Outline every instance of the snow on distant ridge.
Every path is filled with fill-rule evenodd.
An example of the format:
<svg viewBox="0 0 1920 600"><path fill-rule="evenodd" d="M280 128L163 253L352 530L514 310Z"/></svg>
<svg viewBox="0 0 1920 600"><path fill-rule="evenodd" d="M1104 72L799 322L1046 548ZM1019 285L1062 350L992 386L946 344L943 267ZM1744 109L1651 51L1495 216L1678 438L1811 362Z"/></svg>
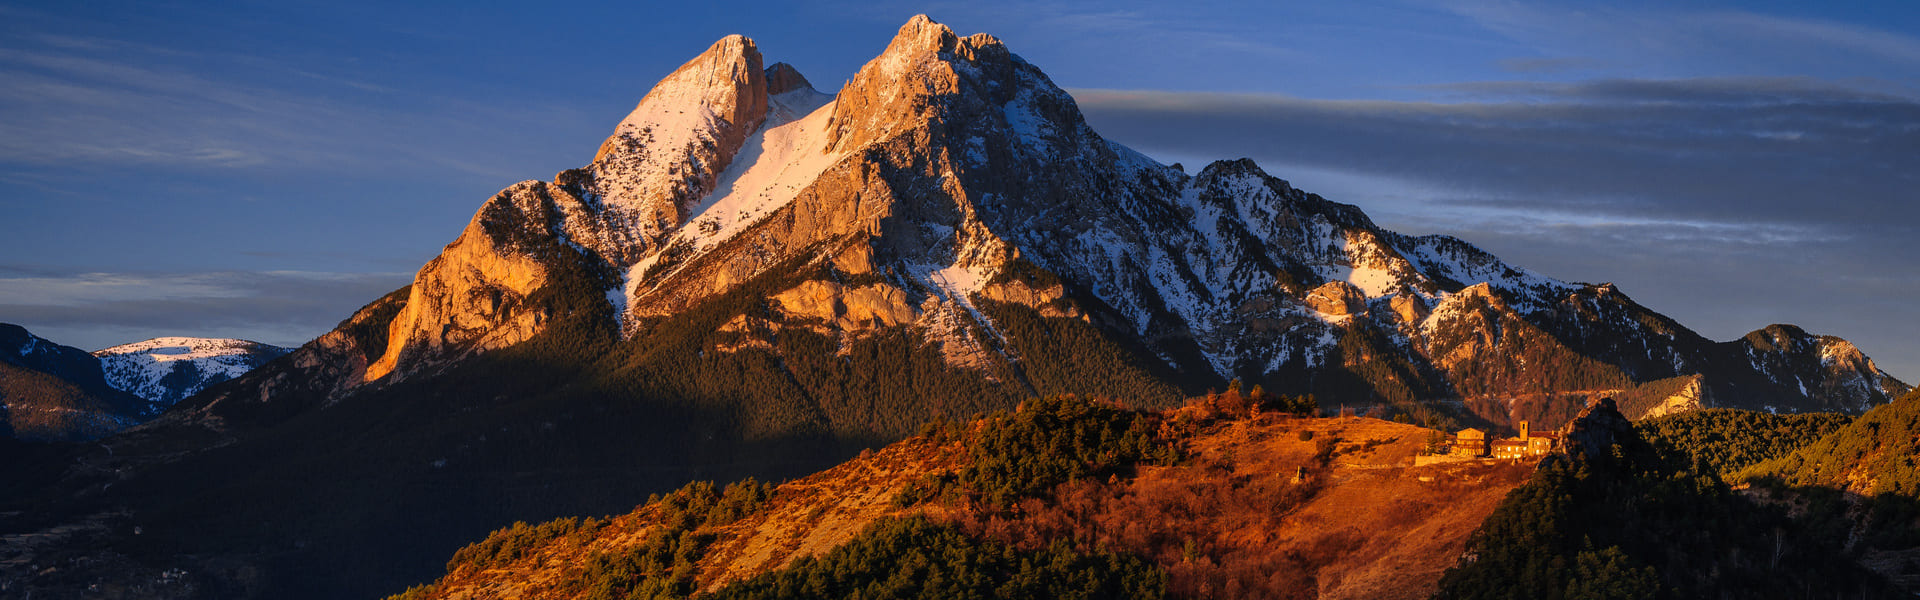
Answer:
<svg viewBox="0 0 1920 600"><path fill-rule="evenodd" d="M148 400L148 413L155 414L213 384L233 379L292 350L244 340L184 337L163 337L103 349L92 354L100 359L108 385Z"/></svg>

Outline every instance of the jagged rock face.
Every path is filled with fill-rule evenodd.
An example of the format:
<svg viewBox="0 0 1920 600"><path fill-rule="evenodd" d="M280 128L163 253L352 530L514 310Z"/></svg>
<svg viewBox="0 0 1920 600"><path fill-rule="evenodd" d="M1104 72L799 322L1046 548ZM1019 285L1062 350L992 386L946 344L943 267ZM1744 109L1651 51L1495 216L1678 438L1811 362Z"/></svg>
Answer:
<svg viewBox="0 0 1920 600"><path fill-rule="evenodd" d="M784 312L796 317L817 319L825 322L837 330L850 331L873 327L887 327L912 323L918 316L914 306L907 303L904 292L897 287L887 284L875 284L849 289L834 282L813 280L777 294L773 299Z"/></svg>
<svg viewBox="0 0 1920 600"><path fill-rule="evenodd" d="M776 96L798 90L810 90L814 87L795 67L786 63L777 63L766 68L765 75L767 83L767 95Z"/></svg>
<svg viewBox="0 0 1920 600"><path fill-rule="evenodd" d="M535 297L537 293L554 285L561 272L572 266L600 267L605 261L572 239L596 239L607 229L587 205L565 189L545 182L522 182L489 199L458 239L417 273L404 308L391 325L384 354L364 371L365 381L379 380L406 366L419 367L521 342L544 330L556 307Z"/></svg>
<svg viewBox="0 0 1920 600"><path fill-rule="evenodd" d="M823 266L831 277L768 291L773 307L819 331L852 337L904 328L940 347L953 364L986 369L1023 360L980 304L1024 306L1047 319L1076 319L1123 338L1197 387L1242 377L1278 390L1339 395L1354 403L1460 401L1488 421L1558 423L1590 400L1678 376L1702 374L1701 404L1857 411L1906 389L1841 341L1714 344L1610 286L1567 283L1522 270L1453 237L1410 237L1379 228L1358 209L1297 190L1246 160L1216 162L1192 176L1109 142L1087 127L1071 97L990 35L964 36L917 16L834 97L819 93L789 64L765 68L752 41L729 36L663 80L618 127L590 166L510 188L488 202L458 240L422 270L379 358L362 374L367 381L398 377L536 336L554 314L556 268L568 271L568 289L618 316L603 326L628 333L795 265ZM778 331L741 322L746 335ZM750 339L729 348L770 348Z"/></svg>
<svg viewBox="0 0 1920 600"><path fill-rule="evenodd" d="M1612 399L1602 399L1586 408L1576 417L1558 431L1559 437L1555 444L1555 451L1567 455L1583 455L1590 458L1607 457L1615 444L1633 435L1633 423L1620 413Z"/></svg>
<svg viewBox="0 0 1920 600"><path fill-rule="evenodd" d="M663 235L684 222L689 206L714 190L718 176L766 116L768 89L759 51L750 39L736 35L724 38L660 82L602 144L593 161L573 183L585 189L604 212L603 218L613 226L602 230L610 236L588 245L605 252L617 263L628 264L655 248Z"/></svg>
<svg viewBox="0 0 1920 600"><path fill-rule="evenodd" d="M1709 405L1705 389L1702 383L1702 377L1696 375L1688 378L1686 383L1677 390L1667 394L1660 398L1659 402L1633 418L1642 419L1652 418L1702 409Z"/></svg>
<svg viewBox="0 0 1920 600"><path fill-rule="evenodd" d="M390 345L390 333L411 296L411 286L394 291L355 312L331 331L288 353L284 359L262 367L237 380L212 386L203 393L189 398L154 422L156 428L182 424L196 424L216 430L226 429L231 419L272 422L314 406L324 406L356 391L374 378L367 377L368 369L383 357Z"/></svg>

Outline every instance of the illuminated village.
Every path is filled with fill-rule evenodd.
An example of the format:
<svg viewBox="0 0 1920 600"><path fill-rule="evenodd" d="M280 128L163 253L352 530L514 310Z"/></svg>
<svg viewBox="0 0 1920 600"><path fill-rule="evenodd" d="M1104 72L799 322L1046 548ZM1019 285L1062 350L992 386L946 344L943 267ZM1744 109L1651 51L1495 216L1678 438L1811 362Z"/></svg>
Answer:
<svg viewBox="0 0 1920 600"><path fill-rule="evenodd" d="M1487 432L1476 428L1462 429L1450 438L1450 448L1446 454L1450 457L1469 458L1517 459L1543 456L1551 452L1560 435L1552 432L1543 433L1531 431L1527 421L1520 421L1518 425L1518 437L1489 440Z"/></svg>

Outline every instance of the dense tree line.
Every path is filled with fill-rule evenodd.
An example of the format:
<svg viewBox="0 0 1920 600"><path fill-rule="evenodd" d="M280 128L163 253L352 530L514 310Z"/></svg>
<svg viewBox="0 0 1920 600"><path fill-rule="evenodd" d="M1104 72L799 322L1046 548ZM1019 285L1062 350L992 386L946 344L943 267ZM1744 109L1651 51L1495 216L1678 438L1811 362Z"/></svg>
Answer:
<svg viewBox="0 0 1920 600"><path fill-rule="evenodd" d="M1784 508L1760 504L1736 493L1715 474L1674 467L1694 462L1689 458L1668 456L1637 434L1629 434L1613 446L1610 455L1550 460L1526 484L1513 491L1470 539L1466 558L1443 577L1436 599L1524 599L1889 597L1894 590L1884 579L1854 563L1842 549L1842 542L1790 518Z"/></svg>
<svg viewBox="0 0 1920 600"><path fill-rule="evenodd" d="M1920 391L1914 391L1891 403L1874 408L1836 431L1791 453L1761 462L1732 476L1761 488L1794 497L1804 504L1805 520L1837 537L1847 537L1854 552L1879 550L1909 552L1920 546ZM1902 572L1920 577L1920 564L1910 564Z"/></svg>
<svg viewBox="0 0 1920 600"><path fill-rule="evenodd" d="M936 524L922 517L881 520L850 542L820 556L802 559L790 567L732 584L711 595L715 598L733 600L885 598L897 599L1014 598L1149 600L1166 597L1166 572L1137 557L1104 551L1082 552L1064 540L1038 550L1021 550L1011 545L969 537L952 526Z"/></svg>
<svg viewBox="0 0 1920 600"><path fill-rule="evenodd" d="M1871 482L1870 489L1859 490L1868 495L1889 494L1920 499L1920 433L1920 391L1914 391L1891 403L1874 408L1844 427L1796 452L1763 462L1741 473L1747 479L1771 479L1790 486L1819 486L1844 489L1849 488L1856 477Z"/></svg>
<svg viewBox="0 0 1920 600"><path fill-rule="evenodd" d="M1126 474L1139 464L1166 464L1178 461L1183 454L1179 444L1160 436L1160 419L1154 414L1127 409L1112 401L1069 395L1061 395L1030 399L1011 412L999 412L983 418L966 435L969 459L953 477L922 482L902 495L901 503L910 504L940 496L960 496L989 509L1003 509L1023 498L1039 496L1066 482Z"/></svg>
<svg viewBox="0 0 1920 600"><path fill-rule="evenodd" d="M627 600L684 598L696 590L696 566L715 537L714 531L763 508L772 497L774 486L751 478L721 486L709 481L695 481L669 493L651 495L646 503L635 510L651 525L644 543L626 550L593 554L578 577L569 583L570 590L583 591L590 600ZM560 518L539 524L520 522L493 532L484 540L461 548L446 565L448 576L503 566L526 558L562 540L577 547L592 541L595 535L613 522L611 518L575 518ZM431 595L435 584L427 584L394 596L392 600L411 600Z"/></svg>
<svg viewBox="0 0 1920 600"><path fill-rule="evenodd" d="M529 524L520 520L507 527L493 532L484 540L462 548L448 561L447 568L449 574L467 570L482 570L506 565L524 558L557 539L570 536L590 536L608 523L606 519L573 517L557 519L539 524Z"/></svg>
<svg viewBox="0 0 1920 600"><path fill-rule="evenodd" d="M1776 414L1734 409L1708 409L1674 414L1636 422L1635 427L1639 434L1662 455L1680 462L1671 467L1727 478L1747 467L1786 455L1823 438L1852 421L1848 416L1831 413Z"/></svg>

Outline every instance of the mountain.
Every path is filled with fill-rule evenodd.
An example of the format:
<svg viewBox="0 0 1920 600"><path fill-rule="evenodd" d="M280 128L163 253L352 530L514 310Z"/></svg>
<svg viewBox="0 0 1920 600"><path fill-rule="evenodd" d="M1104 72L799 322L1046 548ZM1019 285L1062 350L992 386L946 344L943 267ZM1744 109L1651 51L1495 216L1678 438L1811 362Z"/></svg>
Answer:
<svg viewBox="0 0 1920 600"><path fill-rule="evenodd" d="M292 350L245 340L183 337L162 337L104 349L93 353L101 363L108 385L148 400L146 414L156 414L212 384L234 379Z"/></svg>
<svg viewBox="0 0 1920 600"><path fill-rule="evenodd" d="M460 237L419 272L375 356L358 378L332 382L335 389L407 379L553 330L561 313L611 313L579 325L632 341L741 291L760 304L722 315L717 353L753 352L798 329L818 334L845 351L862 340L900 335L937 350L946 365L1021 394L1056 391L1048 362L1061 328L1109 339L1122 369L1164 385L1121 395L1150 406L1233 379L1436 419L1454 415L1504 425L1521 419L1554 426L1596 397L1639 394L1634 413L1718 406L1784 411L1862 412L1907 390L1846 341L1776 324L1730 342L1716 343L1635 302L1612 285L1570 283L1527 271L1450 236L1406 236L1379 228L1359 209L1297 190L1245 160L1214 163L1193 176L1103 139L1085 125L1071 97L989 35L962 37L920 16L833 96L817 92L788 64L764 68L757 46L742 36L725 38L660 82L616 128L587 167L512 186L486 202ZM829 428L860 425L828 414Z"/></svg>
<svg viewBox="0 0 1920 600"><path fill-rule="evenodd" d="M820 93L790 64L766 65L754 41L726 37L660 81L614 129L585 167L510 186L482 203L467 227L405 287L366 305L329 333L237 379L210 386L152 422L66 457L62 472L1 499L0 528L16 546L0 573L46 590L103 579L143 585L178 571L170 589L185 597L360 597L426 578L453 549L504 522L626 511L636 499L696 479L802 476L913 433L925 422L1011 408L1028 397L1096 393L1139 407L1168 407L1230 381L1433 425L1558 425L1595 397L1621 396L1631 417L1711 405L1858 412L1907 390L1846 342L1779 325L1731 342L1713 342L1636 303L1612 285L1570 283L1530 272L1449 236L1406 236L1379 228L1360 209L1301 191L1245 160L1217 162L1192 175L1105 140L1087 126L1070 96L990 35L961 36L918 16L835 94ZM98 568L40 574L35 561L78 556Z"/></svg>
<svg viewBox="0 0 1920 600"><path fill-rule="evenodd" d="M101 362L83 350L54 343L39 337L16 325L0 323L0 407L0 415L4 415L0 436L32 441L76 441L102 437L137 423L145 416L143 400L113 386L106 378Z"/></svg>
<svg viewBox="0 0 1920 600"><path fill-rule="evenodd" d="M0 405L6 418L0 436L32 441L81 441L103 437L149 420L174 404L213 383L232 379L290 351L286 349L240 340L197 338L158 338L90 353L39 338L20 326L0 323Z"/></svg>
<svg viewBox="0 0 1920 600"><path fill-rule="evenodd" d="M1842 428L1790 454L1762 462L1741 473L1746 478L1774 478L1788 485L1832 487L1863 496L1891 494L1920 500L1920 468L1915 461L1920 455L1920 392L1914 392L1895 402L1875 408Z"/></svg>

